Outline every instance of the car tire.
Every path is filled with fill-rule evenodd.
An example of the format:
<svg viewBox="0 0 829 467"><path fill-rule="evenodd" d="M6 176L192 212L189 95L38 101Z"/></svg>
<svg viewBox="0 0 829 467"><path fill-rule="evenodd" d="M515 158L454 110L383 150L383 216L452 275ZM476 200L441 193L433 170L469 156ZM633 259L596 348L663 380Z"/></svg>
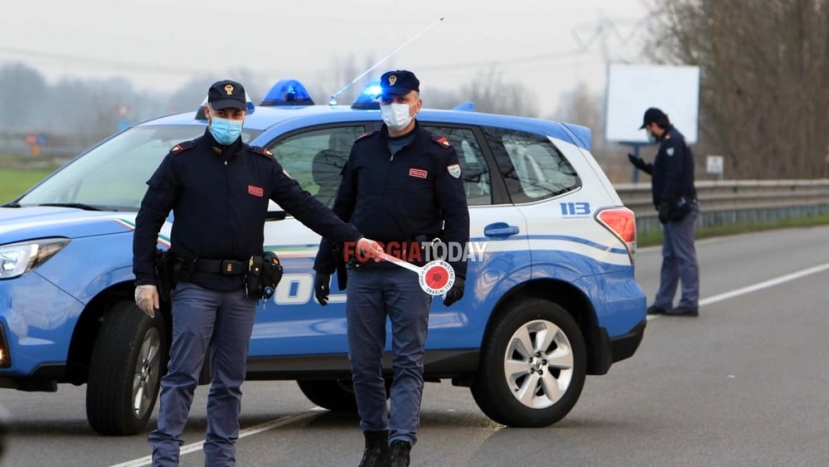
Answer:
<svg viewBox="0 0 829 467"><path fill-rule="evenodd" d="M338 379L340 380L298 380L297 383L300 389L307 398L313 403L332 412L343 413L358 413L357 404L351 380ZM388 398L392 380L386 379L386 394Z"/></svg>
<svg viewBox="0 0 829 467"><path fill-rule="evenodd" d="M471 388L474 399L481 410L494 421L511 427L542 427L551 425L559 421L569 413L579 398L585 381L587 361L584 341L580 330L571 315L558 305L543 299L532 298L523 300L513 305L495 320L482 345L480 367ZM534 347L529 353L524 347Z"/></svg>
<svg viewBox="0 0 829 467"><path fill-rule="evenodd" d="M154 318L150 318L131 301L123 301L115 304L105 313L103 323L98 333L90 363L86 396L87 419L94 431L106 435L133 435L144 429L152 413L158 397L161 377L166 370L167 356L169 347L164 318L158 312Z"/></svg>

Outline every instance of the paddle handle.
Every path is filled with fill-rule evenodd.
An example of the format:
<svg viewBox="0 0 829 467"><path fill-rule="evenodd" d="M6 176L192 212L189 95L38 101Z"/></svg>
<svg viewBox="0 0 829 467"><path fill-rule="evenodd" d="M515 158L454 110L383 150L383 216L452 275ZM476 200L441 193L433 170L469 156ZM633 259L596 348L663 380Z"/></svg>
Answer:
<svg viewBox="0 0 829 467"><path fill-rule="evenodd" d="M382 253L377 256L383 259L404 268L419 274L422 268L414 265L401 259L391 256L385 253Z"/></svg>

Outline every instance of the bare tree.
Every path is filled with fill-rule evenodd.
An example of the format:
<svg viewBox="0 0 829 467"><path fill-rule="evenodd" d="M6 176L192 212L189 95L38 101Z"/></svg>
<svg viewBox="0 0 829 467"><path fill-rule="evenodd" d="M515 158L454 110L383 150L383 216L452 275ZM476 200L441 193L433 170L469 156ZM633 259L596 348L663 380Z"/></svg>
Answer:
<svg viewBox="0 0 829 467"><path fill-rule="evenodd" d="M531 117L538 117L539 111L536 96L521 82L508 82L504 80L502 71L492 66L488 71L479 73L470 83L461 87L460 94L464 97L464 101L472 101L476 103L477 110L481 112Z"/></svg>
<svg viewBox="0 0 829 467"><path fill-rule="evenodd" d="M726 172L742 178L806 178L825 173L829 122L829 89L824 85L829 72L829 0L652 0L654 37L648 48L653 58L661 63L698 65L701 70L700 105L701 143L710 148L715 148L726 156Z"/></svg>
<svg viewBox="0 0 829 467"><path fill-rule="evenodd" d="M607 142L605 138L605 105L602 95L592 92L586 82L581 81L577 84L575 88L562 94L556 111L548 119L585 126L591 130L591 152L611 180L616 181L628 181L630 177L630 168L626 156L629 148L620 145Z"/></svg>

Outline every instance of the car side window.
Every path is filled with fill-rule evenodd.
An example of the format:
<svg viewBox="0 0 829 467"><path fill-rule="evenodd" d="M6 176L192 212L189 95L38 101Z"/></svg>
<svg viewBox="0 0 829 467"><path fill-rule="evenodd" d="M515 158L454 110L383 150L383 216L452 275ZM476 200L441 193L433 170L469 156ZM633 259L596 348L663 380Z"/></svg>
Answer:
<svg viewBox="0 0 829 467"><path fill-rule="evenodd" d="M339 184L339 177L342 169L349 157L352 144L365 130L365 125L359 125L314 129L291 135L286 138L276 141L268 147L288 174L298 182L303 188L328 207L332 207Z"/></svg>
<svg viewBox="0 0 829 467"><path fill-rule="evenodd" d="M464 188L469 206L480 205L488 205L492 203L491 184L490 172L477 139L471 129L445 126L423 124L424 128L437 135L446 137L451 142L457 153L461 167L461 176L464 182Z"/></svg>
<svg viewBox="0 0 829 467"><path fill-rule="evenodd" d="M485 133L513 202L518 203L530 202L560 195L581 187L581 181L571 164L547 137L531 133L497 128L484 128Z"/></svg>

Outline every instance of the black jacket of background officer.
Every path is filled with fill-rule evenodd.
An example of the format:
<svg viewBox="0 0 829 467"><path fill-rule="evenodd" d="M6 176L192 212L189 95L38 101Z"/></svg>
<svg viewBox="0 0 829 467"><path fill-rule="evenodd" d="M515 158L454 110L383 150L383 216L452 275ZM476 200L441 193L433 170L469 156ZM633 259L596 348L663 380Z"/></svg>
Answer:
<svg viewBox="0 0 829 467"><path fill-rule="evenodd" d="M242 143L241 138L225 147L216 142L207 129L202 137L180 144L173 148L147 183L149 187L143 199L136 223L134 246L134 271L138 284L155 284L154 259L158 232L172 208L174 216L171 239L172 251L182 249L203 259L244 261L263 252L264 228L269 199L320 235L342 241L356 241L363 236L351 225L343 225L335 215L286 174L281 166L267 150ZM242 290L242 275L231 276L195 271L189 281L205 288L221 291Z"/></svg>
<svg viewBox="0 0 829 467"><path fill-rule="evenodd" d="M683 136L673 125L667 125L666 131L660 139L660 145L653 163L646 163L641 169L652 176L652 195L654 205L658 207L663 204L674 207L681 197L688 202L695 200L697 195L694 185L694 162L692 153Z"/></svg>
<svg viewBox="0 0 829 467"><path fill-rule="evenodd" d="M389 147L387 126L383 125L382 129L362 136L353 144L349 158L342 171L341 183L332 209L343 221L351 223L368 238L387 244L391 242L410 243L420 235L426 235L429 239L437 237L448 244L452 242L464 246L469 238L469 217L457 153L448 141L425 130L415 121L414 140L392 156ZM323 238L313 269L330 275L336 268L336 259L331 252L333 246L331 238ZM450 262L457 276L465 277L467 266L465 261ZM383 266L390 263L369 263L368 267Z"/></svg>

